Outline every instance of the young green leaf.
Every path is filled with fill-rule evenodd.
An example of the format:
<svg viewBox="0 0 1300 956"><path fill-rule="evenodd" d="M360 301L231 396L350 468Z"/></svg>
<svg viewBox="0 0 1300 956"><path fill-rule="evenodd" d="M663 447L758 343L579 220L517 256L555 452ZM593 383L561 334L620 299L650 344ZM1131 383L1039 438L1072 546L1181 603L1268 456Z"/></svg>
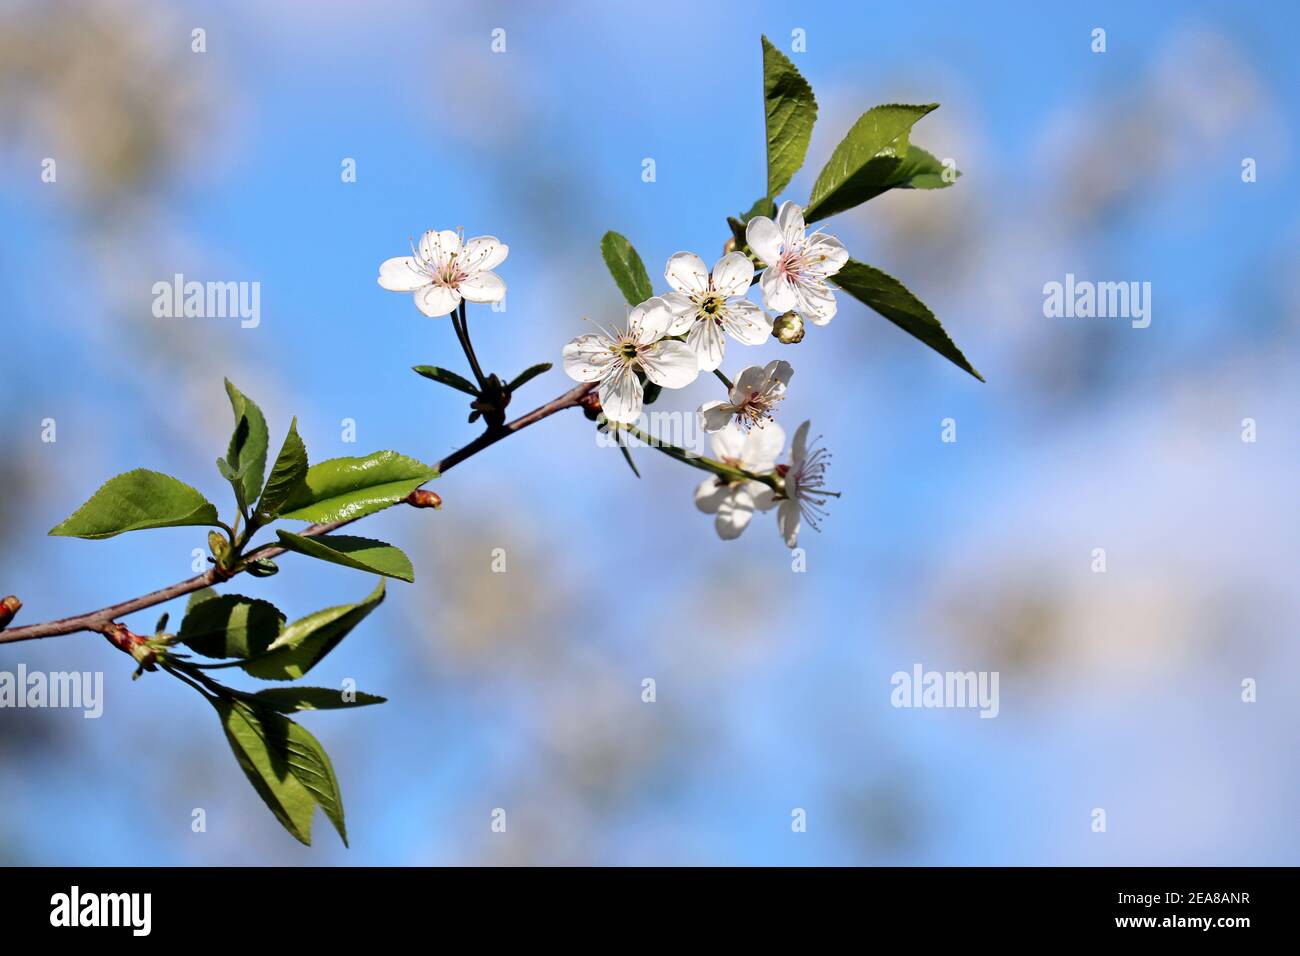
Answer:
<svg viewBox="0 0 1300 956"><path fill-rule="evenodd" d="M632 457L629 447L625 444L619 443L620 450L627 464L637 479L642 478L636 466Z"/></svg>
<svg viewBox="0 0 1300 956"><path fill-rule="evenodd" d="M177 635L178 640L200 655L221 659L245 659L263 654L280 634L286 618L273 604L235 594L218 595L207 588L191 598Z"/></svg>
<svg viewBox="0 0 1300 956"><path fill-rule="evenodd" d="M296 416L292 421L284 442L263 488L255 512L259 523L264 524L274 519L284 503L303 481L307 474L309 466L306 448L296 430Z"/></svg>
<svg viewBox="0 0 1300 956"><path fill-rule="evenodd" d="M952 185L961 173L955 169L945 178L945 167L937 158L927 151L917 146L909 144L907 151L887 184L889 188L903 188L926 189L946 188Z"/></svg>
<svg viewBox="0 0 1300 956"><path fill-rule="evenodd" d="M635 307L653 296L653 287L640 256L626 238L616 232L608 231L601 240L602 256L613 278L629 304Z"/></svg>
<svg viewBox="0 0 1300 956"><path fill-rule="evenodd" d="M463 377L449 370L434 366L427 365L413 366L413 371L429 379L456 389L472 396L478 397L479 391L474 385Z"/></svg>
<svg viewBox="0 0 1300 956"><path fill-rule="evenodd" d="M312 823L317 801L313 794L290 769L288 751L284 743L289 735L284 727L267 727L265 718L270 717L288 723L287 719L273 712L256 709L245 704L220 698L209 698L219 716L229 744L236 759L251 785L285 829L303 844L310 846Z"/></svg>
<svg viewBox="0 0 1300 956"><path fill-rule="evenodd" d="M949 336L932 312L897 279L875 268L850 258L843 268L830 280L844 291L876 311L981 381L983 377L975 370Z"/></svg>
<svg viewBox="0 0 1300 956"><path fill-rule="evenodd" d="M293 680L303 676L330 651L383 600L386 592L382 578L375 590L360 603L321 610L291 623L285 628L262 656L248 661L241 665L244 671L254 677L269 680Z"/></svg>
<svg viewBox="0 0 1300 956"><path fill-rule="evenodd" d="M817 112L817 107L812 88L789 59L763 36L763 75L768 167L767 197L776 197L787 185L804 162Z"/></svg>
<svg viewBox="0 0 1300 956"><path fill-rule="evenodd" d="M268 450L269 434L264 416L259 407L239 391L228 379L224 381L235 418L235 429L229 444L223 475L231 481L231 476L226 473L227 469L235 475L233 481L241 508L245 508L255 501L263 483Z"/></svg>
<svg viewBox="0 0 1300 956"><path fill-rule="evenodd" d="M270 688L251 694L244 695L249 702L283 713L338 709L347 709L384 703L387 698L357 691L345 695L344 691L330 688L289 686L281 688Z"/></svg>
<svg viewBox="0 0 1300 956"><path fill-rule="evenodd" d="M331 762L325 750L311 733L294 721L276 714L273 718L264 716L263 723L266 727L285 731L282 739L291 773L308 790L338 833L345 847L348 843L341 794Z"/></svg>
<svg viewBox="0 0 1300 956"><path fill-rule="evenodd" d="M890 188L888 184L907 152L909 131L917 121L937 108L938 104L918 105L884 105L875 107L863 114L836 148L815 182L805 213L805 221L810 223L857 206Z"/></svg>
<svg viewBox="0 0 1300 956"><path fill-rule="evenodd" d="M506 385L506 392L513 392L534 378L548 371L553 367L552 363L538 363L528 368L517 376Z"/></svg>
<svg viewBox="0 0 1300 956"><path fill-rule="evenodd" d="M273 709L251 705L243 700L209 698L219 715L229 743L248 780L282 825L296 838L307 845L311 845L311 828L315 807L319 806L334 826L346 847L347 840L341 796L331 761L313 734Z"/></svg>
<svg viewBox="0 0 1300 956"><path fill-rule="evenodd" d="M410 561L400 549L380 541L357 536L333 534L308 537L277 530L281 545L289 550L348 567L410 582L414 580L413 569Z"/></svg>
<svg viewBox="0 0 1300 956"><path fill-rule="evenodd" d="M79 537L89 539L105 539L127 531L178 526L220 526L216 508L196 489L168 475L144 469L137 469L109 479L84 505L50 531L50 535Z"/></svg>
<svg viewBox="0 0 1300 956"><path fill-rule="evenodd" d="M292 492L281 509L279 517L316 522L330 522L343 519L356 519L384 509L400 501L421 485L437 476L437 470L418 461L391 451L383 451L361 458L347 457L327 460L311 467L303 480Z"/></svg>

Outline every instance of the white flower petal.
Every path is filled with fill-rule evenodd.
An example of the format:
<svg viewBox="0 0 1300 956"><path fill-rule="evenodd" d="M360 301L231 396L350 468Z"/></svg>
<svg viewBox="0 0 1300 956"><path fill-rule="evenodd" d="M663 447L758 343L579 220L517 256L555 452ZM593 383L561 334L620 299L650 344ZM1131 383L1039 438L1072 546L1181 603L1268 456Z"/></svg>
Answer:
<svg viewBox="0 0 1300 956"><path fill-rule="evenodd" d="M796 547L801 523L801 512L797 501L787 500L781 503L777 515L777 520L779 531L787 546L792 549Z"/></svg>
<svg viewBox="0 0 1300 956"><path fill-rule="evenodd" d="M417 260L410 256L389 258L382 263L379 270L378 283L384 289L397 292L412 292L432 282L431 277L419 268Z"/></svg>
<svg viewBox="0 0 1300 956"><path fill-rule="evenodd" d="M468 272L493 270L508 258L508 246L502 243L495 236L479 236L466 241L464 248L464 267Z"/></svg>
<svg viewBox="0 0 1300 956"><path fill-rule="evenodd" d="M740 456L747 470L760 473L774 470L777 459L785 447L785 435L781 426L774 421L768 421L761 425L751 428L747 436Z"/></svg>
<svg viewBox="0 0 1300 956"><path fill-rule="evenodd" d="M712 372L721 365L725 351L725 337L721 328L713 319L703 318L693 323L686 338L685 343L697 358L699 371Z"/></svg>
<svg viewBox="0 0 1300 956"><path fill-rule="evenodd" d="M792 309L798 304L798 297L792 285L780 271L774 268L767 268L760 278L760 285L767 308L779 313Z"/></svg>
<svg viewBox="0 0 1300 956"><path fill-rule="evenodd" d="M764 374L770 383L779 383L782 387L779 393L784 394L784 386L788 384L793 375L793 369L789 362L782 360L773 360L764 367Z"/></svg>
<svg viewBox="0 0 1300 956"><path fill-rule="evenodd" d="M743 531L753 517L753 501L743 488L737 490L720 504L715 521L715 527L720 537L725 540L736 539Z"/></svg>
<svg viewBox="0 0 1300 956"><path fill-rule="evenodd" d="M708 433L715 432L725 427L730 421L735 412L735 405L714 400L702 404L697 412L703 429Z"/></svg>
<svg viewBox="0 0 1300 956"><path fill-rule="evenodd" d="M461 252L462 245L459 234L452 230L433 231L429 230L424 233L419 244L419 252L422 259L443 266L452 256Z"/></svg>
<svg viewBox="0 0 1300 956"><path fill-rule="evenodd" d="M755 304L744 298L728 302L725 313L721 317L722 325L726 332L743 344L755 346L764 344L770 337L773 325L773 319Z"/></svg>
<svg viewBox="0 0 1300 956"><path fill-rule="evenodd" d="M746 434L737 423L733 422L728 422L725 427L711 435L711 444L715 457L722 459L730 459L737 460L741 459L746 439Z"/></svg>
<svg viewBox="0 0 1300 956"><path fill-rule="evenodd" d="M574 339L565 345L562 353L565 372L573 379L580 382L598 381L607 374L611 362L615 361L616 357L610 350L610 343L606 337L596 334L587 334Z"/></svg>
<svg viewBox="0 0 1300 956"><path fill-rule="evenodd" d="M774 489L759 482L748 482L746 487L750 494L756 510L767 512L777 503Z"/></svg>
<svg viewBox="0 0 1300 956"><path fill-rule="evenodd" d="M849 255L843 244L835 237L822 235L818 237L809 247L806 254L812 258L821 257L821 261L815 264L812 268L819 274L828 277L837 273L848 261Z"/></svg>
<svg viewBox="0 0 1300 956"><path fill-rule="evenodd" d="M444 286L430 284L416 291L415 296L416 305L426 316L435 317L445 316L454 311L461 301L461 294L454 289Z"/></svg>
<svg viewBox="0 0 1300 956"><path fill-rule="evenodd" d="M717 261L712 272L712 286L715 291L727 297L743 296L750 287L754 272L754 265L747 256L739 252L732 252L725 255Z"/></svg>
<svg viewBox="0 0 1300 956"><path fill-rule="evenodd" d="M669 259L665 271L665 278L670 286L676 291L697 299L703 296L708 291L709 275L706 265L700 257L692 253L678 252Z"/></svg>
<svg viewBox="0 0 1300 956"><path fill-rule="evenodd" d="M806 227L802 208L792 201L786 201L781 206L777 216L777 225L780 230L787 248L800 245L805 237Z"/></svg>
<svg viewBox="0 0 1300 956"><path fill-rule="evenodd" d="M632 367L627 365L614 369L601 382L599 389L599 396L604 414L609 421L627 424L635 424L640 414L643 402L643 388Z"/></svg>
<svg viewBox="0 0 1300 956"><path fill-rule="evenodd" d="M674 316L689 315L693 318L699 307L687 295L674 291L670 291L658 297L666 303Z"/></svg>
<svg viewBox="0 0 1300 956"><path fill-rule="evenodd" d="M648 380L666 388L682 388L692 383L698 377L699 369L695 354L685 343L674 340L663 340L641 350L640 361Z"/></svg>
<svg viewBox="0 0 1300 956"><path fill-rule="evenodd" d="M811 282L804 285L799 291L796 309L815 325L823 326L830 322L836 314L837 306L833 292L826 283Z"/></svg>
<svg viewBox="0 0 1300 956"><path fill-rule="evenodd" d="M478 303L493 303L501 300L506 295L506 284L495 273L482 271L472 273L459 283L458 289L467 301Z"/></svg>
<svg viewBox="0 0 1300 956"><path fill-rule="evenodd" d="M730 486L716 477L712 476L705 479L696 489L694 495L694 502L699 510L708 514L715 514L724 500L730 496L732 490Z"/></svg>
<svg viewBox="0 0 1300 956"><path fill-rule="evenodd" d="M746 400L753 394L759 392L764 388L769 376L765 368L758 366L748 366L735 379L729 395L733 403L738 404Z"/></svg>
<svg viewBox="0 0 1300 956"><path fill-rule="evenodd" d="M629 332L640 344L650 344L664 337L674 323L674 316L668 304L661 297L652 297L634 308L630 313L628 326Z"/></svg>
<svg viewBox="0 0 1300 956"><path fill-rule="evenodd" d="M797 470L797 466L801 464L806 456L806 442L811 420L802 423L798 428L793 439L791 454L792 471Z"/></svg>
<svg viewBox="0 0 1300 956"><path fill-rule="evenodd" d="M751 250L766 264L770 266L780 258L783 248L783 241L780 229L769 217L757 216L750 220L746 227L746 239Z"/></svg>

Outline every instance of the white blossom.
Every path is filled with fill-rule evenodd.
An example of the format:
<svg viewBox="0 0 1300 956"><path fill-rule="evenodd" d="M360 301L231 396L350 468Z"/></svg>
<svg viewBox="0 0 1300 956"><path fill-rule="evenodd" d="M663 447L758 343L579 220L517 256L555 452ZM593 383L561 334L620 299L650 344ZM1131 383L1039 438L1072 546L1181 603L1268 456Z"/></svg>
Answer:
<svg viewBox="0 0 1300 956"><path fill-rule="evenodd" d="M815 530L819 530L820 521L826 516L825 506L829 497L839 497L839 492L825 490L825 480L831 456L824 448L814 446L810 451L807 447L807 438L810 422L806 421L796 430L791 451L790 464L777 466L776 471L783 479L783 489L777 514L778 528L788 547L795 548L803 519Z"/></svg>
<svg viewBox="0 0 1300 956"><path fill-rule="evenodd" d="M694 499L697 506L703 512L715 515L715 527L720 537L728 540L738 537L750 521L755 511L767 511L776 503L774 490L762 482L751 480L729 481L721 476L710 476L696 488ZM785 440L784 430L772 421L745 432L733 422L710 436L715 457L725 464L755 474L772 472Z"/></svg>
<svg viewBox="0 0 1300 956"><path fill-rule="evenodd" d="M492 270L506 259L509 247L492 236L478 236L463 243L461 233L450 230L437 231L429 230L424 233L417 248L412 245L412 255L392 258L381 263L378 280L379 286L391 291L414 293L415 305L427 316L436 317L451 314L463 299L477 303L490 303L500 301L506 293L506 285Z"/></svg>
<svg viewBox="0 0 1300 956"><path fill-rule="evenodd" d="M599 382L599 397L605 416L609 421L626 424L636 423L643 405L643 386L637 374L639 369L649 381L666 388L682 388L694 381L699 371L694 353L682 342L664 338L673 322L673 315L663 299L655 297L635 307L630 314L626 330L603 331L579 336L563 348L564 371L572 378L581 382Z"/></svg>
<svg viewBox="0 0 1300 956"><path fill-rule="evenodd" d="M815 324L824 326L834 317L836 310L835 297L826 280L838 272L848 260L847 250L839 240L819 231L807 236L802 208L793 202L787 201L780 208L776 221L760 216L750 219L746 229L746 237L751 250L767 265L759 281L767 308L779 313L794 310Z"/></svg>
<svg viewBox="0 0 1300 956"><path fill-rule="evenodd" d="M698 411L705 432L715 432L725 427L734 418L743 428L761 424L770 419L775 408L784 399L787 385L793 374L793 366L782 360L775 360L764 366L750 366L742 371L730 388L727 402L715 400L704 403Z"/></svg>
<svg viewBox="0 0 1300 956"><path fill-rule="evenodd" d="M717 261L711 273L707 271L703 260L693 253L678 252L669 259L665 271L665 278L673 290L663 296L673 313L675 321L670 331L673 335L686 334L685 342L697 356L700 370L710 372L720 367L724 354L727 334L747 345L763 345L771 334L772 321L759 306L745 298L754 274L754 266L747 256L737 252L727 254Z"/></svg>

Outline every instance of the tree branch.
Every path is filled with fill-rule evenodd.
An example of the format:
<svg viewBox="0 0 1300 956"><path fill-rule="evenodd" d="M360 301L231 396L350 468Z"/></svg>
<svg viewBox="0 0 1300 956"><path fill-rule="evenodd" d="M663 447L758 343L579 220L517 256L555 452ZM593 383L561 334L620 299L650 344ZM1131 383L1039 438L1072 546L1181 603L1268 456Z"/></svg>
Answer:
<svg viewBox="0 0 1300 956"><path fill-rule="evenodd" d="M213 569L177 583L102 609L48 622L0 631L0 644L4 644L87 631L100 632L118 618L228 580L230 576ZM498 428L490 428L474 440L443 459L437 466L440 474L508 436L565 409L580 406L588 394L596 387L595 382L579 385L549 402ZM332 532L359 519L349 519L325 524L314 524L299 533L305 536L317 536ZM251 552L247 558L271 558L285 553L285 549L276 545L266 545Z"/></svg>

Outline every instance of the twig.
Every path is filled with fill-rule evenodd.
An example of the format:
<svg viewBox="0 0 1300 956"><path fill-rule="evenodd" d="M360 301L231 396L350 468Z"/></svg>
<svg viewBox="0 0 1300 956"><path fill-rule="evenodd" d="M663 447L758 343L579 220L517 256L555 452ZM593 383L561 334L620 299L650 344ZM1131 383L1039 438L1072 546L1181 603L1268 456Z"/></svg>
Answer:
<svg viewBox="0 0 1300 956"><path fill-rule="evenodd" d="M116 619L222 582L230 577L214 568L202 574L123 602L83 614L7 630L0 632L0 644L5 644L88 631L101 632ZM498 428L488 430L438 463L438 471L442 473L508 436L565 409L580 406L587 395L597 386L594 382L579 385L549 402ZM302 531L301 535L311 537L327 534L360 519L356 518L322 524L314 524ZM248 559L277 557L286 551L278 545L266 545L246 555Z"/></svg>

